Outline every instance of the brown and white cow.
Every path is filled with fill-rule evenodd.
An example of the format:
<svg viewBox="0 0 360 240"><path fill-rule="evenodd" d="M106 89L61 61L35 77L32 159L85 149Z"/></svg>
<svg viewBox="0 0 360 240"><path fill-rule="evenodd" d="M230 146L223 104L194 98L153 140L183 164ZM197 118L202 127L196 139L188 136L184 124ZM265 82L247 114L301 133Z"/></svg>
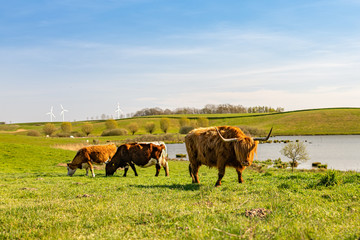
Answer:
<svg viewBox="0 0 360 240"><path fill-rule="evenodd" d="M86 175L88 175L88 171L90 167L90 169L93 177L95 177L93 166L93 163L98 164L103 164L111 160L111 159L115 154L117 150L117 148L115 144L109 144L111 145L106 145L92 146L81 148L77 153L72 161L72 162L67 164L68 174L68 176L72 176L78 168L80 169L85 168L86 170Z"/></svg>
<svg viewBox="0 0 360 240"><path fill-rule="evenodd" d="M165 170L165 176L168 176L169 174L168 164L166 158L166 145L158 145L151 143L130 143L128 144L124 144L118 147L117 151L111 161L107 163L106 168L106 176L113 175L118 168L125 168L124 175L122 176L126 177L129 166L134 170L135 176L139 176L136 171L135 165L142 167L149 167L155 164L156 168L156 176L158 176L162 165Z"/></svg>
<svg viewBox="0 0 360 240"><path fill-rule="evenodd" d="M244 169L252 164L253 158L256 152L258 143L260 140L264 141L268 139L271 133L272 128L266 138L252 138L244 134L239 128L230 126L223 126L221 127L217 127L201 128L195 129L188 133L185 139L186 148L188 153L190 163L189 168L193 183L199 183L198 170L201 165L205 165L211 167L216 167L218 170L218 179L215 186L221 186L221 181L225 173L225 169L227 166L234 167L238 175L239 184L243 182L242 173Z"/></svg>
<svg viewBox="0 0 360 240"><path fill-rule="evenodd" d="M163 156L160 160L160 162L159 162L161 166L163 166L166 173L169 173L169 168L167 158L168 158L168 154L167 147L165 143L166 142L160 141L153 141L151 142L137 142L140 144L150 144L150 143L154 145L163 146L165 147L163 154Z"/></svg>

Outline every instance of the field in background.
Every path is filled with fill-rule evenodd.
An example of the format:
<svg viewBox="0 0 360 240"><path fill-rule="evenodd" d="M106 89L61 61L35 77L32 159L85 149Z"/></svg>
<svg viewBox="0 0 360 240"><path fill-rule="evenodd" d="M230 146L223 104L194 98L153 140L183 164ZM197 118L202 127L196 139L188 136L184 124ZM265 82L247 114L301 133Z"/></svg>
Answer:
<svg viewBox="0 0 360 240"><path fill-rule="evenodd" d="M137 168L140 177L135 177L130 169L127 177L123 179L121 170L112 177L105 177L104 168L95 168L96 178L84 176L86 170L78 170L72 178L67 176L66 164L72 160L78 148L94 142L102 144L112 141L118 142L149 137L143 127L133 136L99 137L106 127L104 121L91 121L95 127L90 137L78 138L38 137L26 136L28 130L34 129L41 132L45 123L29 123L6 125L0 125L0 239L176 239L337 239L357 239L360 235L360 173L333 171L292 171L280 169L246 169L244 173L245 184L236 183L237 176L234 169L228 168L220 188L214 187L218 171L204 167L200 168L200 185L192 185L188 170L188 163L183 161L170 161L170 177L165 177L162 169L159 177L155 178L155 166L145 169ZM360 134L360 109L322 109L315 110L268 114L186 115L193 120L199 117L207 117L210 125L250 126L267 132L273 126L275 135L326 134ZM152 137L185 136L177 134L180 128L179 121L182 115L143 117L117 120L118 128L125 128L134 121L143 126L150 121L156 122L157 129ZM168 136L160 132L160 120L164 117L170 118L171 124ZM73 131L79 131L84 122L73 122ZM61 123L55 123L59 128Z"/></svg>
<svg viewBox="0 0 360 240"><path fill-rule="evenodd" d="M330 134L360 134L360 108L340 108L336 109L318 109L279 113L259 114L215 114L193 115L179 115L151 116L116 120L119 128L128 129L129 123L136 122L140 128L136 135L147 134L144 127L147 122L154 122L156 127L153 134L162 134L160 127L160 119L169 117L170 121L169 133L178 133L180 128L179 119L185 116L193 121L200 117L205 117L209 119L209 126L229 125L236 126L250 126L267 132L272 127L274 127L273 135L307 135ZM33 129L41 132L45 123L21 123L23 124L0 125L0 133L4 133L21 134L25 135L28 131L18 131L21 129L28 130ZM94 129L91 135L95 136L99 136L106 128L104 121L87 121L93 123ZM73 131L81 132L81 127L85 122L72 122ZM55 125L60 129L61 122L55 123Z"/></svg>
<svg viewBox="0 0 360 240"><path fill-rule="evenodd" d="M360 235L360 174L355 172L323 171L295 171L267 169L261 171L249 169L244 170L244 184L236 183L237 176L234 169L228 168L220 188L214 187L218 171L204 167L200 168L200 185L192 185L187 162L179 161L170 161L170 177L165 177L162 169L159 177L155 177L155 167L143 169L137 168L140 177L136 177L130 169L127 178L122 178L122 171L117 172L114 177L105 177L104 169L95 169L96 178L84 176L86 170L78 170L72 178L67 176L66 164L74 157L76 151L53 148L58 144L79 144L87 139L33 137L9 134L0 134L0 239L233 239L357 239ZM106 136L101 140L106 143Z"/></svg>

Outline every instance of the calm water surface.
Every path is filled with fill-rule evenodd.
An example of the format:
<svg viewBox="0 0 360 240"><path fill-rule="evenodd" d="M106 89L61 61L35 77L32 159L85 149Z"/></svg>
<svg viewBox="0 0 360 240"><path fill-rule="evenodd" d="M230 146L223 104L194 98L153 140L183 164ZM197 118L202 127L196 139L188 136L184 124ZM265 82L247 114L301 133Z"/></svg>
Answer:
<svg viewBox="0 0 360 240"><path fill-rule="evenodd" d="M328 165L328 169L347 170L351 170L360 171L360 135L332 135L328 136L281 136L273 137L269 140L289 140L294 141L298 140L305 143L310 159L303 163L299 164L298 168L311 169L311 162L320 162ZM284 147L285 143L272 143L270 144L259 144L257 153L257 159L263 161L263 160L272 159L272 160L280 158L284 161L289 161L291 160L280 154L280 150ZM182 153L183 154L187 154L185 144L167 144L169 157L172 158L176 158L176 154Z"/></svg>

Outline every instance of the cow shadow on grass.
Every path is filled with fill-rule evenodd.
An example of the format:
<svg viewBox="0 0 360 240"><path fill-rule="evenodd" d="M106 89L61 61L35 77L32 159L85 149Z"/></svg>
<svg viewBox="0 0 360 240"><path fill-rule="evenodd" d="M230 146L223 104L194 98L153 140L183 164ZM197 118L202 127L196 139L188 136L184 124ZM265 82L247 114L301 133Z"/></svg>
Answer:
<svg viewBox="0 0 360 240"><path fill-rule="evenodd" d="M162 185L129 185L130 187L134 187L138 188L147 189L164 188L169 189L175 189L187 191L195 191L200 189L200 185L198 184L166 184Z"/></svg>

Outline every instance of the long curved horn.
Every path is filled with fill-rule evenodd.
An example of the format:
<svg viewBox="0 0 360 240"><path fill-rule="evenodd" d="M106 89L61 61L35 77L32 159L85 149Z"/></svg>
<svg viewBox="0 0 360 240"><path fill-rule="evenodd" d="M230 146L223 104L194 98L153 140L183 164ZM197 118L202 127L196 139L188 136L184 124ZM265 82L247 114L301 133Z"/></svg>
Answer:
<svg viewBox="0 0 360 240"><path fill-rule="evenodd" d="M273 127L272 127L267 137L265 138L253 138L254 141L267 141L269 138L271 134Z"/></svg>
<svg viewBox="0 0 360 240"><path fill-rule="evenodd" d="M228 142L233 142L238 140L238 138L234 138L226 139L221 135L217 127L215 127L216 130L223 141Z"/></svg>

